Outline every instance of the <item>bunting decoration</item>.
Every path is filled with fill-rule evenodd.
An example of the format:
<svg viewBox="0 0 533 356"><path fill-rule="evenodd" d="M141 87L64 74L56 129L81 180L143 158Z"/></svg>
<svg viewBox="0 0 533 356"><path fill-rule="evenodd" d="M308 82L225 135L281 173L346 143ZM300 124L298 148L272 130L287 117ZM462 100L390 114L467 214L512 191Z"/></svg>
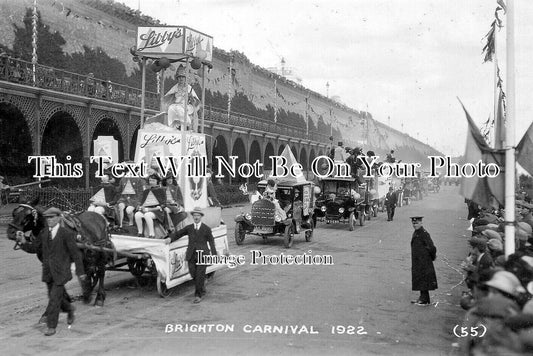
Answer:
<svg viewBox="0 0 533 356"><path fill-rule="evenodd" d="M502 0L499 0L497 3L501 5L497 7L494 14L495 18L491 24L489 30L485 36L486 43L482 50L484 57L483 64L489 61L493 61L493 58L495 54L496 46L496 28L500 29L502 26L502 21L499 16L498 12L502 10L505 12L505 5Z"/></svg>

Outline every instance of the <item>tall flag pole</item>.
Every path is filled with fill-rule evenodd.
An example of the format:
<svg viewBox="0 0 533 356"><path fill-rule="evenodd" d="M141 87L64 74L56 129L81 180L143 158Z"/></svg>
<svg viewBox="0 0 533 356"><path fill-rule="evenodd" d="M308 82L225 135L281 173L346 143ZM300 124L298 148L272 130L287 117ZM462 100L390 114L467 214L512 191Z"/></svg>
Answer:
<svg viewBox="0 0 533 356"><path fill-rule="evenodd" d="M309 106L309 92L308 92L305 99L305 113L306 131L306 135L309 136L309 116L308 112Z"/></svg>
<svg viewBox="0 0 533 356"><path fill-rule="evenodd" d="M227 106L228 122L229 124L231 108L232 92L232 82L233 62L233 56L230 57L229 66L228 86L228 101Z"/></svg>
<svg viewBox="0 0 533 356"><path fill-rule="evenodd" d="M505 150L505 247L505 257L507 257L515 252L515 171L515 123L515 60L514 45L515 37L514 32L515 0L508 0L506 14L507 18L506 35L506 47L507 71L506 75L507 81L507 110Z"/></svg>
<svg viewBox="0 0 533 356"><path fill-rule="evenodd" d="M38 26L37 22L38 18L37 9L37 0L34 0L33 4L32 25L32 77L34 87L36 84L36 66L38 58L37 57L37 43L38 31L37 26Z"/></svg>
<svg viewBox="0 0 533 356"><path fill-rule="evenodd" d="M277 79L274 79L274 122L277 123L277 98L278 94L277 83Z"/></svg>

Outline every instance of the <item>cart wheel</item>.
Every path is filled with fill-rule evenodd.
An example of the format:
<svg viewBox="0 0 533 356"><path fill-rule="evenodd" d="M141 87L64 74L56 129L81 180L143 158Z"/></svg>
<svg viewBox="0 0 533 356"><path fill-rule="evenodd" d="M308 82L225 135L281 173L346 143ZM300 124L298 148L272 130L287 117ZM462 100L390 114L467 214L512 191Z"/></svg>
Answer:
<svg viewBox="0 0 533 356"><path fill-rule="evenodd" d="M146 261L143 259L128 259L128 268L131 274L136 277L139 277L145 272L146 268Z"/></svg>
<svg viewBox="0 0 533 356"><path fill-rule="evenodd" d="M292 246L294 237L294 229L292 224L291 224L286 227L285 231L284 244L286 248L290 248Z"/></svg>
<svg viewBox="0 0 533 356"><path fill-rule="evenodd" d="M246 235L246 233L242 223L237 223L235 227L235 240L237 244L238 245L242 245Z"/></svg>
<svg viewBox="0 0 533 356"><path fill-rule="evenodd" d="M365 219L364 212L359 212L359 222L360 226L364 226Z"/></svg>
<svg viewBox="0 0 533 356"><path fill-rule="evenodd" d="M349 218L349 231L353 231L355 227L356 221L356 220L354 212L351 212Z"/></svg>
<svg viewBox="0 0 533 356"><path fill-rule="evenodd" d="M163 298L165 298L171 295L171 293L172 293L170 289L167 289L165 282L162 281L160 276L158 274L157 278L156 283L158 294Z"/></svg>
<svg viewBox="0 0 533 356"><path fill-rule="evenodd" d="M313 226L312 222L311 224L311 228L309 230L305 231L305 238L307 242L310 242L312 240L314 227Z"/></svg>

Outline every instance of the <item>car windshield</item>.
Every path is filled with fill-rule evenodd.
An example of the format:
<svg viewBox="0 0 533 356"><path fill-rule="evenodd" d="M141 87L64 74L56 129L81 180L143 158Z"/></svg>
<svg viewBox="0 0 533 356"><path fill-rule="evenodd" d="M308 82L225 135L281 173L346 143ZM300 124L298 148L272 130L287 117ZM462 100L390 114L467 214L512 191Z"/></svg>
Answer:
<svg viewBox="0 0 533 356"><path fill-rule="evenodd" d="M323 190L324 194L326 194L349 195L351 190L351 182L349 181L324 181L324 186Z"/></svg>

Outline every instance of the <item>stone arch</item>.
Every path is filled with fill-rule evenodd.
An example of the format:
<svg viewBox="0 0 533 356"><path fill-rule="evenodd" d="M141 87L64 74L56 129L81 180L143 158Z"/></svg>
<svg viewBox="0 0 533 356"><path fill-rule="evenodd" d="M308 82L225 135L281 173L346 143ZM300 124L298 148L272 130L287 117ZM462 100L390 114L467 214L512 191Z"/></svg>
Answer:
<svg viewBox="0 0 533 356"><path fill-rule="evenodd" d="M233 145L232 152L231 156L237 156L237 157L235 161L235 168L237 172L238 167L244 163L247 162L246 151L245 145L243 140L241 137L237 137L234 142ZM237 182L244 182L245 180L244 178L240 177L240 176L236 171L235 176L236 177L231 177Z"/></svg>
<svg viewBox="0 0 533 356"><path fill-rule="evenodd" d="M58 163L70 163L75 164L84 162L84 146L82 142L82 134L73 117L67 112L59 110L46 120L46 124L42 133L41 150L41 155L55 155ZM73 178L61 178L61 184L69 186L83 186L84 179ZM70 161L68 158L70 155Z"/></svg>
<svg viewBox="0 0 533 356"><path fill-rule="evenodd" d="M89 156L87 138L88 122L87 118L88 113L85 107L71 105L67 105L50 101L44 100L42 101L41 118L42 118L41 125L41 147L43 146L42 142L44 131L52 117L57 117L56 114L61 113L60 115L68 115L74 122L78 128L80 134L84 156Z"/></svg>
<svg viewBox="0 0 533 356"><path fill-rule="evenodd" d="M272 143L270 142L268 142L265 148L264 157L263 159L264 167L265 170L272 170L272 166L270 157L275 155L274 151L274 147Z"/></svg>
<svg viewBox="0 0 533 356"><path fill-rule="evenodd" d="M127 118L124 114L111 112L106 111L98 109L92 109L92 116L90 133L90 137L94 140L94 133L98 126L102 120L111 120L120 138L120 143L119 148L125 154L127 153L128 129L128 125ZM115 139L119 140L116 136Z"/></svg>
<svg viewBox="0 0 533 356"><path fill-rule="evenodd" d="M251 164L253 164L257 161L261 163L262 161L261 147L258 141L257 140L253 140L250 146L249 160L247 161ZM259 180L259 178L253 176L249 178L250 181L254 181L254 182Z"/></svg>
<svg viewBox="0 0 533 356"><path fill-rule="evenodd" d="M6 178L4 183L10 185L14 185L27 182L35 173L34 168L34 163L28 164L28 156L32 156L33 148L31 130L26 119L25 121L23 112L14 104L7 102L0 102L0 138L0 174Z"/></svg>
<svg viewBox="0 0 533 356"><path fill-rule="evenodd" d="M31 146L33 149L33 153L37 154L38 152L37 138L35 134L38 123L36 112L36 102L35 98L25 97L0 93L0 103L10 104L17 108L21 113L24 120L26 121L29 132L31 139Z"/></svg>
<svg viewBox="0 0 533 356"><path fill-rule="evenodd" d="M309 160L308 158L309 164L311 164L311 163L316 157L315 149L313 148L311 148L309 155Z"/></svg>

